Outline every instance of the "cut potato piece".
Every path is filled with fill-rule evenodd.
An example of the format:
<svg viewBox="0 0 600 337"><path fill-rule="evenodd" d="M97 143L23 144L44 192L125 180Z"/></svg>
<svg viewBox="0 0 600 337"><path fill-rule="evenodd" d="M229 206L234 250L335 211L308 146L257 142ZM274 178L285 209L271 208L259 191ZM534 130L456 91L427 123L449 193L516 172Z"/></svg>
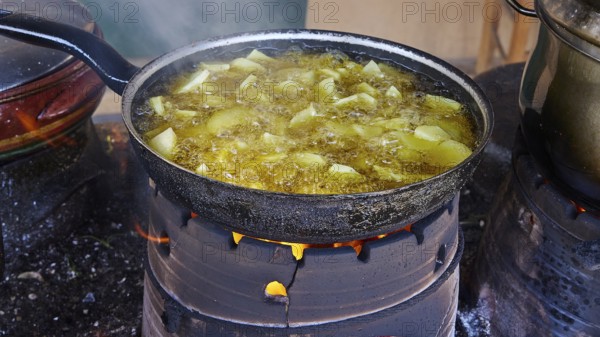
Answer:
<svg viewBox="0 0 600 337"><path fill-rule="evenodd" d="M374 164L373 169L376 172L380 179L390 181L401 182L405 184L409 184L424 180L429 178L433 176L432 174L419 174L404 172L395 172L388 168L375 165Z"/></svg>
<svg viewBox="0 0 600 337"><path fill-rule="evenodd" d="M318 115L312 103L311 103L308 108L305 109L299 112L291 119L289 123L289 127L291 128L306 124L307 123L313 120Z"/></svg>
<svg viewBox="0 0 600 337"><path fill-rule="evenodd" d="M155 114L159 116L164 116L165 114L165 110L163 102L163 97L161 96L157 96L149 99L149 103Z"/></svg>
<svg viewBox="0 0 600 337"><path fill-rule="evenodd" d="M262 93L259 85L258 84L258 79L255 75L251 74L240 84L239 93L239 99L243 101L255 102L268 100L268 97Z"/></svg>
<svg viewBox="0 0 600 337"><path fill-rule="evenodd" d="M198 115L198 111L186 110L175 109L173 113L176 117L181 118L189 118L194 117Z"/></svg>
<svg viewBox="0 0 600 337"><path fill-rule="evenodd" d="M256 62L270 62L276 60L272 58L263 53L256 49L252 50L247 56L246 59Z"/></svg>
<svg viewBox="0 0 600 337"><path fill-rule="evenodd" d="M157 135L161 133L170 127L166 124L163 124L156 128L151 130L147 131L144 135L146 139L151 139L155 137Z"/></svg>
<svg viewBox="0 0 600 337"><path fill-rule="evenodd" d="M389 168L382 167L377 165L373 165L373 168L375 172L376 172L380 179L401 182L406 180L406 176L402 174L393 172L393 170Z"/></svg>
<svg viewBox="0 0 600 337"><path fill-rule="evenodd" d="M400 144L410 149L419 151L428 150L432 148L438 144L437 142L430 141L422 139L417 138L412 134L407 132L401 131L394 131L387 134L397 139L398 139Z"/></svg>
<svg viewBox="0 0 600 337"><path fill-rule="evenodd" d="M303 73L298 76L298 80L305 84L313 84L315 81L315 72L311 70Z"/></svg>
<svg viewBox="0 0 600 337"><path fill-rule="evenodd" d="M226 101L225 97L214 95L204 95L202 99L202 103L203 102L205 107L217 107L225 105Z"/></svg>
<svg viewBox="0 0 600 337"><path fill-rule="evenodd" d="M206 123L206 130L212 134L219 134L228 129L235 126L248 123L255 116L255 112L251 109L240 107L235 108L227 109L215 112L211 116Z"/></svg>
<svg viewBox="0 0 600 337"><path fill-rule="evenodd" d="M334 106L339 107L346 107L352 105L356 108L359 108L365 110L369 110L373 109L377 107L377 100L368 94L364 93L355 94L347 97L342 98L334 102Z"/></svg>
<svg viewBox="0 0 600 337"><path fill-rule="evenodd" d="M302 87L301 83L291 80L287 80L280 82L273 87L275 95L283 95L284 98L289 99L298 99L299 91Z"/></svg>
<svg viewBox="0 0 600 337"><path fill-rule="evenodd" d="M271 153L273 154L264 155L257 157L258 161L262 164L267 163L272 163L279 162L284 159L288 157L286 153Z"/></svg>
<svg viewBox="0 0 600 337"><path fill-rule="evenodd" d="M161 155L170 160L173 156L175 148L177 141L177 137L175 133L170 126L168 129L157 135L149 141L149 145L156 151Z"/></svg>
<svg viewBox="0 0 600 337"><path fill-rule="evenodd" d="M352 167L340 164L334 164L329 168L328 173L331 174L334 178L335 179L341 179L345 180L350 179L354 180L355 179L361 179L363 176L353 168Z"/></svg>
<svg viewBox="0 0 600 337"><path fill-rule="evenodd" d="M337 73L338 73L342 76L347 76L349 72L348 69L344 68L337 68L335 69Z"/></svg>
<svg viewBox="0 0 600 337"><path fill-rule="evenodd" d="M301 152L293 154L293 161L297 164L302 167L317 166L322 166L327 164L327 160L322 156L317 154L305 152Z"/></svg>
<svg viewBox="0 0 600 337"><path fill-rule="evenodd" d="M473 131L468 127L467 120L468 116L454 116L448 117L437 114L432 114L423 118L422 119L422 123L428 125L434 125L438 126L451 136L452 139L458 141L467 145L471 146L472 139L474 138Z"/></svg>
<svg viewBox="0 0 600 337"><path fill-rule="evenodd" d="M335 104L334 105L338 107L344 107L358 102L358 95L356 94L350 96L342 98L333 103Z"/></svg>
<svg viewBox="0 0 600 337"><path fill-rule="evenodd" d="M333 102L335 98L336 88L334 78L330 77L319 82L318 87L318 101L322 102L326 102L328 103Z"/></svg>
<svg viewBox="0 0 600 337"><path fill-rule="evenodd" d="M326 126L327 130L333 134L334 136L341 137L351 137L356 136L356 133L354 129L350 126L345 124L335 122L327 121Z"/></svg>
<svg viewBox="0 0 600 337"><path fill-rule="evenodd" d="M245 96L245 92L250 89L249 86L253 86L252 87L256 86L258 78L255 75L251 74L245 80L241 82L240 87L240 94L243 96Z"/></svg>
<svg viewBox="0 0 600 337"><path fill-rule="evenodd" d="M236 149L242 151L247 150L249 147L248 143L245 142L241 140L235 140L233 144Z"/></svg>
<svg viewBox="0 0 600 337"><path fill-rule="evenodd" d="M261 141L266 144L277 146L284 145L291 142L290 140L283 136L274 135L270 133L266 132L261 136Z"/></svg>
<svg viewBox="0 0 600 337"><path fill-rule="evenodd" d="M208 176L210 171L209 167L204 163L203 163L199 165L195 170L196 173L204 176Z"/></svg>
<svg viewBox="0 0 600 337"><path fill-rule="evenodd" d="M351 70L357 70L361 68L361 67L358 63L351 61L349 61L345 63L345 68Z"/></svg>
<svg viewBox="0 0 600 337"><path fill-rule="evenodd" d="M372 60L371 60L363 67L362 72L366 74L379 76L383 76L383 74L377 63Z"/></svg>
<svg viewBox="0 0 600 337"><path fill-rule="evenodd" d="M353 124L352 127L356 134L363 138L368 139L379 136L383 133L384 129L382 127L374 126L361 125L357 124Z"/></svg>
<svg viewBox="0 0 600 337"><path fill-rule="evenodd" d="M374 126L378 126L383 127L387 129L400 130L405 130L409 129L411 125L412 119L407 117L396 117L398 118L386 119L377 121L373 123Z"/></svg>
<svg viewBox="0 0 600 337"><path fill-rule="evenodd" d="M375 109L377 106L377 100L373 97L366 93L360 93L358 94L359 102L360 107L361 107L367 110L368 109Z"/></svg>
<svg viewBox="0 0 600 337"><path fill-rule="evenodd" d="M439 165L437 166L447 167L454 166L460 163L470 156L472 152L467 146L459 142L452 140L447 140L432 148L429 152L427 156L427 162L433 165Z"/></svg>
<svg viewBox="0 0 600 337"><path fill-rule="evenodd" d="M439 112L456 112L462 109L462 104L454 100L440 96L427 94L424 98L424 102L423 104L427 107Z"/></svg>
<svg viewBox="0 0 600 337"><path fill-rule="evenodd" d="M210 75L209 71L205 69L201 70L200 70L193 74L189 81L181 87L175 92L178 94L187 93L192 91L196 89L201 86Z"/></svg>
<svg viewBox="0 0 600 337"><path fill-rule="evenodd" d="M320 69L319 72L327 77L330 77L339 82L341 80L341 76L338 72L331 69Z"/></svg>
<svg viewBox="0 0 600 337"><path fill-rule="evenodd" d="M430 141L441 141L451 139L450 135L441 128L437 126L426 125L422 125L417 127L414 131L414 136L417 138Z"/></svg>
<svg viewBox="0 0 600 337"><path fill-rule="evenodd" d="M358 85L357 86L356 88L358 92L366 93L367 94L374 97L378 95L379 94L378 90L373 87L370 85L364 82L363 82Z"/></svg>
<svg viewBox="0 0 600 337"><path fill-rule="evenodd" d="M233 60L230 64L231 68L242 71L248 73L255 72L263 72L266 70L265 67L260 64L248 59L244 58L238 58Z"/></svg>
<svg viewBox="0 0 600 337"><path fill-rule="evenodd" d="M216 63L210 64L212 63L201 63L201 68L209 71L216 72L226 71L230 69L230 65L225 63Z"/></svg>
<svg viewBox="0 0 600 337"><path fill-rule="evenodd" d="M390 88L386 91L385 96L395 98L402 99L402 93L394 86L390 86Z"/></svg>

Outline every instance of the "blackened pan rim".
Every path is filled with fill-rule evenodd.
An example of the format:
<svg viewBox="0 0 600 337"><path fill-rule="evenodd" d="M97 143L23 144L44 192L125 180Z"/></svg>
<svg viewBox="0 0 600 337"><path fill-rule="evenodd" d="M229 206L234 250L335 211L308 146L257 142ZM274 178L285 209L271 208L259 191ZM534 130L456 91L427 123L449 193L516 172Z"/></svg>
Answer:
<svg viewBox="0 0 600 337"><path fill-rule="evenodd" d="M202 40L174 50L157 58L146 65L134 75L126 87L122 96L122 116L126 127L136 142L140 144L145 151L151 152L153 156L178 169L226 188L246 190L277 196L284 196L302 198L320 198L325 197L337 199L355 198L369 198L375 196L383 196L427 184L431 181L441 179L455 171L462 169L481 153L488 142L493 128L493 112L489 100L475 82L460 70L446 62L423 51L392 41L359 34L335 31L308 29L278 29L234 34ZM384 51L411 59L435 70L446 76L452 81L461 86L474 101L478 109L472 115L480 114L483 123L479 126L483 129L478 138L476 147L470 156L457 165L444 172L423 180L396 188L377 191L340 194L311 194L289 193L257 189L246 187L224 182L200 175L192 171L164 158L145 143L134 126L131 118L133 101L135 96L153 74L177 61L197 53L221 47L252 41L270 41L278 41L284 40L305 41L326 41L345 44L349 46L356 45Z"/></svg>

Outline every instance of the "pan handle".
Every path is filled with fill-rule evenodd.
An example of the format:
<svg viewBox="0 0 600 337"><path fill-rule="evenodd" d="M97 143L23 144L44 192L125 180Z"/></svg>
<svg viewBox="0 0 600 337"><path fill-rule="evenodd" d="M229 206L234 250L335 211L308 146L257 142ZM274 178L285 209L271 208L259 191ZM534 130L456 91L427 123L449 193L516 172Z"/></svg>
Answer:
<svg viewBox="0 0 600 337"><path fill-rule="evenodd" d="M520 14L531 17L536 17L537 15L536 11L532 9L527 8L523 6L516 0L506 0L507 3Z"/></svg>
<svg viewBox="0 0 600 337"><path fill-rule="evenodd" d="M0 9L0 34L25 42L66 52L80 59L93 69L101 78L107 86L121 96L126 86L133 76L139 69L123 58L119 53L103 40L95 35L69 25L55 22L35 16L12 12Z"/></svg>

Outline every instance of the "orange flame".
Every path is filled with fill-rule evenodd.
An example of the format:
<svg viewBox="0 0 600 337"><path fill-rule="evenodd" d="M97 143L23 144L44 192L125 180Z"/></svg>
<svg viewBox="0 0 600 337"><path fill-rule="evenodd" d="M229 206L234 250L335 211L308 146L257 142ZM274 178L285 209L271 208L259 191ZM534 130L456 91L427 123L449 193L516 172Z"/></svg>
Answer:
<svg viewBox="0 0 600 337"><path fill-rule="evenodd" d="M340 242L329 244L313 244L295 243L276 241L252 237L255 239L267 242L271 242L289 246L292 248L292 253L297 260L302 260L304 249L309 248L336 248L348 246L353 248L358 256L361 253L364 243L381 239L393 234L403 231L410 231L412 227L412 223L400 229L386 234L383 234L370 238L345 242ZM232 232L234 242L238 244L245 235L236 232Z"/></svg>
<svg viewBox="0 0 600 337"><path fill-rule="evenodd" d="M135 231L143 238L149 241L161 244L168 244L169 242L169 238L167 237L158 237L150 235L142 229L143 228L137 222L135 225Z"/></svg>
<svg viewBox="0 0 600 337"><path fill-rule="evenodd" d="M587 210L583 207L575 202L576 201L570 200L570 203L575 207L578 214L585 213Z"/></svg>
<svg viewBox="0 0 600 337"><path fill-rule="evenodd" d="M389 233L377 235L378 236L360 240L354 240L346 242L340 242L328 244L311 244L277 241L253 237L252 238L257 240L290 246L292 250L292 253L297 260L301 260L303 257L304 250L308 248L336 248L348 246L353 248L358 256L361 253L363 244L367 242L382 239L388 236L402 231L406 231L410 232L412 228L412 224L409 224L402 228ZM237 232L231 232L234 243L237 245L245 235ZM191 212L191 218L195 218L199 216L197 213ZM167 243L169 238L160 238L163 239L167 239Z"/></svg>

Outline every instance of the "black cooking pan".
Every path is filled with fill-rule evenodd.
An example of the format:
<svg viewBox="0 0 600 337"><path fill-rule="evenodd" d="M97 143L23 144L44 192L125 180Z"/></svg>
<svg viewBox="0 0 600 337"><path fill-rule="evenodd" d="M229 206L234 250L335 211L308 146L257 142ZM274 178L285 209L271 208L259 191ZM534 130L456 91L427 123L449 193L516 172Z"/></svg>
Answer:
<svg viewBox="0 0 600 337"><path fill-rule="evenodd" d="M161 56L139 70L117 54L110 46L96 37L71 27L24 15L1 12L0 17L0 34L70 53L81 59L96 70L110 88L123 96L122 113L135 151L161 192L198 214L240 233L274 240L309 243L339 242L370 237L396 230L430 213L451 199L472 174L479 161L492 129L492 111L487 99L471 79L447 63L421 51L388 41L354 34L311 30L283 30L241 34L194 43ZM167 80L180 73L192 70L193 65L202 61L234 58L244 56L254 48L269 51L287 49L292 46L317 51L332 49L340 50L352 56L383 61L405 67L432 79L438 93L453 96L467 105L477 124L477 147L466 161L448 171L421 182L395 189L376 192L339 195L304 195L269 192L236 186L198 175L161 157L144 143L135 125L136 111L150 97L161 94Z"/></svg>

